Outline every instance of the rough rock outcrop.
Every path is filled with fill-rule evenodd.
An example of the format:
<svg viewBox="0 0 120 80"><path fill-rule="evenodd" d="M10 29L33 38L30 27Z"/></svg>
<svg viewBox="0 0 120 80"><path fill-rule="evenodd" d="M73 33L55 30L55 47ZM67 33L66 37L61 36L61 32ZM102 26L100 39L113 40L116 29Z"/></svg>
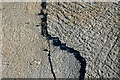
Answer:
<svg viewBox="0 0 120 80"><path fill-rule="evenodd" d="M120 78L120 68L119 70L120 64L120 60L119 62L120 55L119 51L120 47L118 42L120 41L119 36L120 38L120 27L118 26L119 20L119 16L120 14L118 9L119 9L120 4L116 3L101 3L97 2L93 3L86 3L78 2L66 3L61 2L57 3L47 3L47 14L48 12L47 20L47 24L48 32L51 36L56 37L58 37L62 43L66 43L66 47L67 46L76 50L80 52L80 56L81 54L86 60L87 65L86 68L86 72L85 77L88 78L111 78L115 77ZM44 38L41 34L41 20L42 16L38 16L37 14L40 13L41 8L41 3L37 2L38 3L24 3L14 2L16 3L10 2L12 3L2 3L2 33L3 31L2 40L2 51L1 53L3 57L2 63L3 69L3 78L53 78L53 74L51 72L51 66L48 58L48 51L45 51L50 49L51 59L53 70L56 76L56 78L75 78L79 76L79 71L81 67L79 62L75 59L74 55L69 53L69 52L61 50L60 47L54 46L50 40L50 47L45 37Z"/></svg>

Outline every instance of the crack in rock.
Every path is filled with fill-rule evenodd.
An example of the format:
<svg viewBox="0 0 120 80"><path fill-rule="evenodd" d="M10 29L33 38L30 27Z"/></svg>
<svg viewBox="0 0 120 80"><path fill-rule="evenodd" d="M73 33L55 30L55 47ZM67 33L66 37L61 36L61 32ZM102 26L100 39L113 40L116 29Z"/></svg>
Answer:
<svg viewBox="0 0 120 80"><path fill-rule="evenodd" d="M58 37L52 37L52 36L48 34L47 27L47 15L46 6L46 2L42 2L41 7L42 5L41 13L37 14L39 15L43 15L43 18L41 18L42 22L41 20L41 31L42 29L41 34L42 35L47 38L45 39L48 40L48 44L50 45L49 40L52 40L53 41L53 45L56 46L60 46L61 51L62 50L65 50L70 53L73 53L74 57L81 63L81 68L79 72L80 72L79 79L79 80L83 80L86 72L85 67L86 69L86 62L85 58L84 58L80 55L79 51L75 50L72 48L66 46L66 44L64 44L60 41ZM55 80L56 80L56 78L55 73L54 73L52 64L50 56L51 56L50 53L50 49L49 52L48 57L51 68L51 73L52 73Z"/></svg>

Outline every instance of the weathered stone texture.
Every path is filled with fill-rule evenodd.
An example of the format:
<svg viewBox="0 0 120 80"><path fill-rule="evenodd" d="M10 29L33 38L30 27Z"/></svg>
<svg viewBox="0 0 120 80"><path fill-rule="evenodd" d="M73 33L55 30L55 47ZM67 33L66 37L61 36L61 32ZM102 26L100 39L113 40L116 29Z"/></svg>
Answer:
<svg viewBox="0 0 120 80"><path fill-rule="evenodd" d="M38 77L44 78L48 77L52 78L51 70L50 69L50 65L48 59L48 54L42 50L48 48L47 40L40 35L41 31L41 29L36 27L35 25L38 24L40 24L41 18L38 16L35 15L40 12L41 7L41 3L14 3L10 2L12 3L5 3L1 4L3 5L2 13L3 13L2 19L3 31L3 44L2 48L3 62L3 78L28 78L26 77L33 78L40 78Z"/></svg>
<svg viewBox="0 0 120 80"><path fill-rule="evenodd" d="M34 25L40 25L41 23L41 17L43 16L37 16L41 9L41 3L3 3L3 7L2 12L3 14L2 18L3 32L3 39L2 37L3 43L2 49L3 61L3 78L53 78L53 73L52 75L51 70L50 63L48 57L48 52L43 50L45 49L49 50L50 48L51 60L53 66L53 70L57 78L74 78L79 76L81 74L79 73L80 67L80 63L75 59L73 55L59 49L59 47L56 47L52 45L52 41L50 46L49 48L48 43L45 38L41 34L41 26L38 27L38 28ZM56 53L57 51L57 55Z"/></svg>
<svg viewBox="0 0 120 80"><path fill-rule="evenodd" d="M48 20L47 18L48 30L49 34L56 37L56 35L60 39L62 43L66 43L67 46L73 48L78 51L79 51L82 56L86 59L87 63L85 78L89 78L93 77L100 78L100 77L107 78L120 77L120 60L119 62L120 55L119 51L120 47L119 45L120 39L117 37L120 37L120 28L117 24L119 23L119 12L118 8L120 5L117 3L84 3L78 2L66 3L68 2L62 3L48 3L47 6ZM6 78L28 78L26 77L33 78L53 78L53 76L51 72L51 68L49 62L48 56L48 52L44 51L44 49L46 49L50 50L51 57L51 61L53 66L53 70L57 78L75 78L79 76L79 71L81 67L79 62L76 60L74 56L66 51L63 51L58 47L53 46L51 40L50 43L50 47L49 45L45 38L41 34L41 26L39 27L34 26L40 24L41 24L41 17L43 16L37 16L36 14L40 12L41 8L41 3L14 3L10 2L12 3L2 3L3 7L2 8L2 25L3 29L2 30L3 34L2 41L3 41L2 45L2 49L3 61L2 60L3 68L3 77Z"/></svg>
<svg viewBox="0 0 120 80"><path fill-rule="evenodd" d="M54 42L50 41L50 46L51 60L53 65L53 69L55 74L57 78L78 78L80 75L79 71L80 71L81 66L79 61L77 61L73 54L66 51L59 49L61 48L57 46L53 46L52 42L53 43Z"/></svg>
<svg viewBox="0 0 120 80"><path fill-rule="evenodd" d="M60 40L68 46L77 50L81 52L79 53L86 59L87 63L86 74L86 78L93 77L99 78L102 77L107 78L120 77L120 72L119 74L120 68L119 70L120 64L118 60L120 54L119 52L119 48L117 45L119 41L118 42L118 37L119 31L120 33L119 26L117 25L119 22L119 16L118 11L119 13L118 7L119 9L120 4L116 3L99 3L101 2L89 3L75 2L71 3L63 2L55 3L48 3L47 7L48 13L48 32L53 36L58 36ZM68 53L66 52L65 52L66 54Z"/></svg>

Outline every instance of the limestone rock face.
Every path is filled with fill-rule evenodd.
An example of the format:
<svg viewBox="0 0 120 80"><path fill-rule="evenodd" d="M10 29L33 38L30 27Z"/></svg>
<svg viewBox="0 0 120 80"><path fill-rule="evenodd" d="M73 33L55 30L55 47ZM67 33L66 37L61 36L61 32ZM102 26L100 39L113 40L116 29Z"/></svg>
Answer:
<svg viewBox="0 0 120 80"><path fill-rule="evenodd" d="M60 47L56 46L54 46L52 41L50 41L50 47L51 59L53 66L54 72L57 78L79 78L80 74L79 72L81 67L80 62L76 60L76 59L73 54L66 51L60 49Z"/></svg>
<svg viewBox="0 0 120 80"><path fill-rule="evenodd" d="M120 59L119 47L120 47L118 42L120 41L119 37L120 37L119 33L120 29L118 25L119 21L119 11L118 9L120 5L117 3L101 3L97 2L93 3L72 2L64 2L66 3L61 2L57 3L55 2L53 3L47 3L47 22L48 32L51 36L56 37L58 37L62 43L66 43L67 46L76 50L80 52L80 55L84 57L87 63L86 70L85 78L94 78L92 77L99 78L111 78L115 77L120 78L119 68L120 66L119 57ZM2 11L2 37L0 33L0 41L2 38L2 44L1 41L2 47L2 51L0 52L2 55L2 74L3 78L53 78L53 75L51 71L51 66L50 61L48 55L50 49L50 55L52 66L53 71L55 74L56 78L78 78L80 74L79 71L81 68L81 63L78 62L74 56L74 55L66 51L62 50L58 46L54 46L50 40L48 44L48 42L45 37L44 38L41 34L41 20L42 16L35 15L39 13L42 7L40 2L27 2L29 3L21 2L12 2L8 3L2 3L2 7L0 11ZM34 26L39 24L39 27Z"/></svg>
<svg viewBox="0 0 120 80"><path fill-rule="evenodd" d="M40 23L41 20L39 16L36 16L36 14L40 12L41 7L41 3L19 3L15 2L17 3L3 3L2 5L3 7L2 12L2 16L3 34L3 43L2 48L3 62L2 60L3 68L3 78L40 78L45 78L49 77L52 78L52 76L49 62L48 57L48 53L47 53L43 50L48 48L47 40L40 35L41 31L39 27L38 29L35 25Z"/></svg>
<svg viewBox="0 0 120 80"><path fill-rule="evenodd" d="M71 3L71 2L55 2L53 3L48 3L47 7L48 15L48 31L50 35L59 37L60 40L68 46L75 49L75 50L79 51L82 56L86 59L87 64L86 68L86 72L85 77L88 78L94 77L99 78L101 77L106 78L120 77L120 68L119 70L120 65L119 58L120 56L118 42L120 35L118 35L120 31L120 27L119 27L118 23L120 23L119 18L119 9L120 4L116 3L109 2L101 2L103 3L97 2L91 3L75 2ZM67 54L69 53L64 52Z"/></svg>
<svg viewBox="0 0 120 80"><path fill-rule="evenodd" d="M3 78L53 78L53 73L52 75L51 70L50 63L48 57L48 52L44 50L46 49L49 50L50 48L51 60L53 66L53 70L56 76L56 78L75 78L79 76L81 74L79 73L80 67L80 63L75 59L73 55L65 51L61 51L59 48L52 45L52 42L50 42L50 47L49 49L48 43L45 38L41 34L41 26L37 27L34 25L38 25L41 24L41 17L43 16L37 16L36 14L40 13L41 7L41 3L14 3L10 2L12 3L3 3L2 6L3 6L2 13L2 22L3 30L2 28L3 34L2 42L3 40L2 47L2 52L3 58L2 62L3 68Z"/></svg>

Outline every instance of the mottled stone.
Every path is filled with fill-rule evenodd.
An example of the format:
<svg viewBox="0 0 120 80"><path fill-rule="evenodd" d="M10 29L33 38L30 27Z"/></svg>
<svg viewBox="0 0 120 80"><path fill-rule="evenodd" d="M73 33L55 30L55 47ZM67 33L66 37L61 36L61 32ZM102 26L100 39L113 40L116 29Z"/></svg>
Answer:
<svg viewBox="0 0 120 80"><path fill-rule="evenodd" d="M61 42L62 43L66 43L66 47L67 46L76 50L80 52L80 55L84 57L87 63L85 76L86 78L90 78L94 77L99 78L101 77L106 78L120 77L119 72L120 65L119 58L119 42L117 37L118 37L119 28L116 23L119 23L119 19L118 10L119 4L110 2L109 3L97 2L93 3L73 2L74 3L68 2L61 2L57 3L48 3L47 7L47 11L45 10L43 10L44 15L47 12L48 16L47 22L48 32L52 37L57 37L60 39L56 39L54 45L53 44L52 39L51 41L49 36L47 39L50 40L50 44L49 46L48 42L45 37L44 38L41 34L41 20L42 16L37 16L36 14L40 13L41 7L41 3L1 3L3 4L2 13L3 14L2 19L3 28L0 27L0 31L2 28L3 36L1 41L1 33L0 36L0 46L3 41L2 46L2 53L3 59L2 63L3 67L3 74L2 74L4 78L53 78L53 74L51 72L51 68L49 59L48 55L50 49L50 55L51 61L56 78L78 78L80 74L79 71L81 68L81 63L77 60L73 54L66 51L65 52L64 44L63 46L53 46L57 43Z"/></svg>
<svg viewBox="0 0 120 80"><path fill-rule="evenodd" d="M40 24L40 19L41 17L35 15L35 14L40 12L41 7L41 3L19 3L15 2L13 3L2 3L3 7L2 11L3 17L2 22L3 30L3 34L4 34L2 39L3 41L2 52L3 58L2 62L3 66L3 70L2 75L3 73L3 78L49 78L53 78L51 71L49 62L48 57L48 53L42 50L49 48L48 47L48 45L46 39L41 36L41 29L36 27L35 25Z"/></svg>
<svg viewBox="0 0 120 80"><path fill-rule="evenodd" d="M117 15L119 11L118 12L119 5L118 3L114 3L110 2L109 3L105 2L87 3L77 2L78 3L72 2L74 3L66 2L55 2L53 3L49 3L47 7L48 11L48 31L50 35L59 37L59 38L62 42L66 43L66 45L80 52L80 53L87 61L86 76L84 77L88 78L93 77L99 78L100 77L109 78L116 77L120 77L119 72L119 68L115 65L117 64L119 65L118 59L116 59L119 54L119 47L117 46L118 42L116 39L117 32L119 32L119 28L117 27L117 23L119 23L119 15ZM113 50L116 49L115 51ZM103 67L106 66L108 67ZM114 52L114 56L113 54Z"/></svg>

